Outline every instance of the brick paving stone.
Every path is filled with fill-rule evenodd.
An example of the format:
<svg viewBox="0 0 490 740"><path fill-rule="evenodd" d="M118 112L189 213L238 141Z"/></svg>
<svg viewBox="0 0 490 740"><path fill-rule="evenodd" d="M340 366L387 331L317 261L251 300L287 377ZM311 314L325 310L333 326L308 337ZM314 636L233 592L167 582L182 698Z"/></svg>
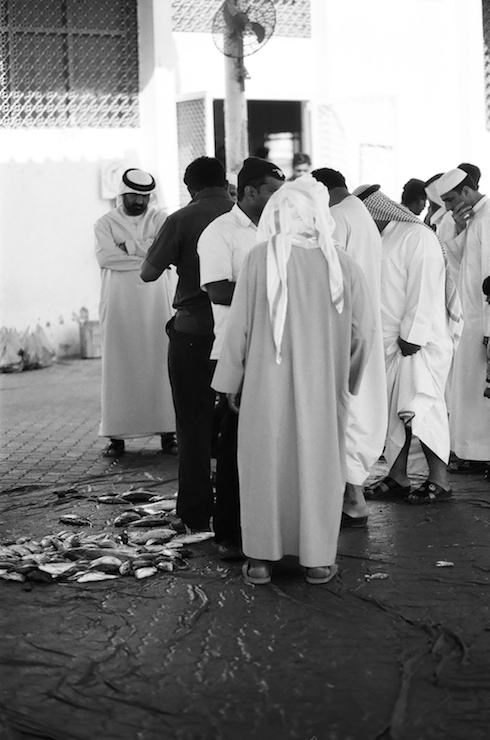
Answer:
<svg viewBox="0 0 490 740"><path fill-rule="evenodd" d="M115 467L112 459L102 457L101 453L108 440L98 436L100 416L100 360L69 359L60 361L48 368L13 374L0 374L0 492L28 483L51 484L59 481L72 482L85 477L115 472L131 472L134 466L146 465L152 469L172 470L175 478L176 458L159 454L161 447L160 436L140 438L127 441L127 453L123 469Z"/></svg>

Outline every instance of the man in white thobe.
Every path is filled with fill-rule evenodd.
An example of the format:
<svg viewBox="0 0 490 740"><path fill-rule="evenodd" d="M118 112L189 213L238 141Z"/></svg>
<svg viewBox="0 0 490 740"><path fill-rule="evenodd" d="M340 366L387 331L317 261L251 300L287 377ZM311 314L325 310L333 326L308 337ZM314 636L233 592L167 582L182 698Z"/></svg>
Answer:
<svg viewBox="0 0 490 740"><path fill-rule="evenodd" d="M151 244L166 218L166 213L150 202L155 188L155 181L151 174L132 167L122 175L119 193L120 205L100 218L95 224L96 257L101 268L101 291L99 312L102 340L101 420L99 436L111 438L103 453L107 457L119 457L125 454L125 439L161 434L162 450L175 454L175 418L167 367L167 353L168 341L164 326L173 314L172 303L175 282L170 272L157 284L146 286L139 277L141 265Z"/></svg>
<svg viewBox="0 0 490 740"><path fill-rule="evenodd" d="M380 303L381 257L381 236L371 216L363 203L347 189L344 176L338 171L328 168L320 168L311 174L328 188L330 199L330 211L336 225L333 237L340 247L356 261L363 271L368 288L375 318L375 333L369 358L361 383L358 394L350 397L346 443L347 461L347 482L344 496L342 526L355 527L366 526L368 509L363 492L363 487L372 467L382 454L387 433L387 399Z"/></svg>
<svg viewBox="0 0 490 740"><path fill-rule="evenodd" d="M472 176L460 167L446 173L436 182L438 191L448 211L451 211L456 225L456 237L446 240L445 245L454 262L459 265L459 290L461 297L464 319L464 330L455 356L450 395L450 422L451 448L460 460L451 465L452 472L477 472L484 469L490 458L490 401L484 394L486 386L486 346L490 332L490 308L482 291L482 283L490 273L490 201L488 197L480 193Z"/></svg>
<svg viewBox="0 0 490 740"><path fill-rule="evenodd" d="M388 476L366 491L366 498L373 500L401 498L412 504L426 504L447 501L451 496L447 473L447 462L449 458L449 430L445 397L445 389L460 321L454 286L448 273L441 244L433 232L414 215L381 193L378 185L357 187L354 193L363 200L382 235L381 306L389 405L388 435L385 450L386 461L390 467ZM429 469L426 481L413 492L406 472L412 435L419 440Z"/></svg>

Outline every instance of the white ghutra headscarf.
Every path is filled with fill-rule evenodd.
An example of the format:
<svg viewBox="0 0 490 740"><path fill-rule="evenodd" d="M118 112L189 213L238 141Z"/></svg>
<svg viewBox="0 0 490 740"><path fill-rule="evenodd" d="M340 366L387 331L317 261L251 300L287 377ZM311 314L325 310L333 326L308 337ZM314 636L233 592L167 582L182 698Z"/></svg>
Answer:
<svg viewBox="0 0 490 740"><path fill-rule="evenodd" d="M267 295L276 353L276 363L281 363L281 346L286 317L288 301L287 266L293 246L307 249L320 248L328 263L331 300L339 314L343 309L343 279L338 255L332 235L336 225L329 211L329 196L327 188L308 173L293 181L283 184L271 197L267 203L261 216L258 227L258 242L268 242L267 251Z"/></svg>

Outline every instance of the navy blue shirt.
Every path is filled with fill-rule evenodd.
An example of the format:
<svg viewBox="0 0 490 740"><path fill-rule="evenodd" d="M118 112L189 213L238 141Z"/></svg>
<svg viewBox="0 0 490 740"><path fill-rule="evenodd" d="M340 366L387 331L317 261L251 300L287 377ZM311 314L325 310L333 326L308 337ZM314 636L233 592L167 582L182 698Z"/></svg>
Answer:
<svg viewBox="0 0 490 740"><path fill-rule="evenodd" d="M174 326L176 330L186 333L205 334L212 334L214 325L211 306L207 293L200 288L199 258L197 251L197 242L203 231L213 220L233 207L234 201L225 188L219 187L205 188L196 194L190 203L169 216L161 228L147 254L146 261L155 268L162 271L170 265L175 265L178 276L178 282L173 304L176 311Z"/></svg>

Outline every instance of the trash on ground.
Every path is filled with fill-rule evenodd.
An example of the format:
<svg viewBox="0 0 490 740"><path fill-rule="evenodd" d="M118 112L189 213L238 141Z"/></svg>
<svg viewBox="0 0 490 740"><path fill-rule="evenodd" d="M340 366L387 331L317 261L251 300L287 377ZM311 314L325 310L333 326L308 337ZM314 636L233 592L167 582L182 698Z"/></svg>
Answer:
<svg viewBox="0 0 490 740"><path fill-rule="evenodd" d="M365 574L364 578L368 581L375 580L380 580L389 578L389 574L381 572L376 572L378 573L369 574Z"/></svg>
<svg viewBox="0 0 490 740"><path fill-rule="evenodd" d="M436 567L452 567L454 566L454 562L449 561L445 561L441 560L436 562Z"/></svg>

